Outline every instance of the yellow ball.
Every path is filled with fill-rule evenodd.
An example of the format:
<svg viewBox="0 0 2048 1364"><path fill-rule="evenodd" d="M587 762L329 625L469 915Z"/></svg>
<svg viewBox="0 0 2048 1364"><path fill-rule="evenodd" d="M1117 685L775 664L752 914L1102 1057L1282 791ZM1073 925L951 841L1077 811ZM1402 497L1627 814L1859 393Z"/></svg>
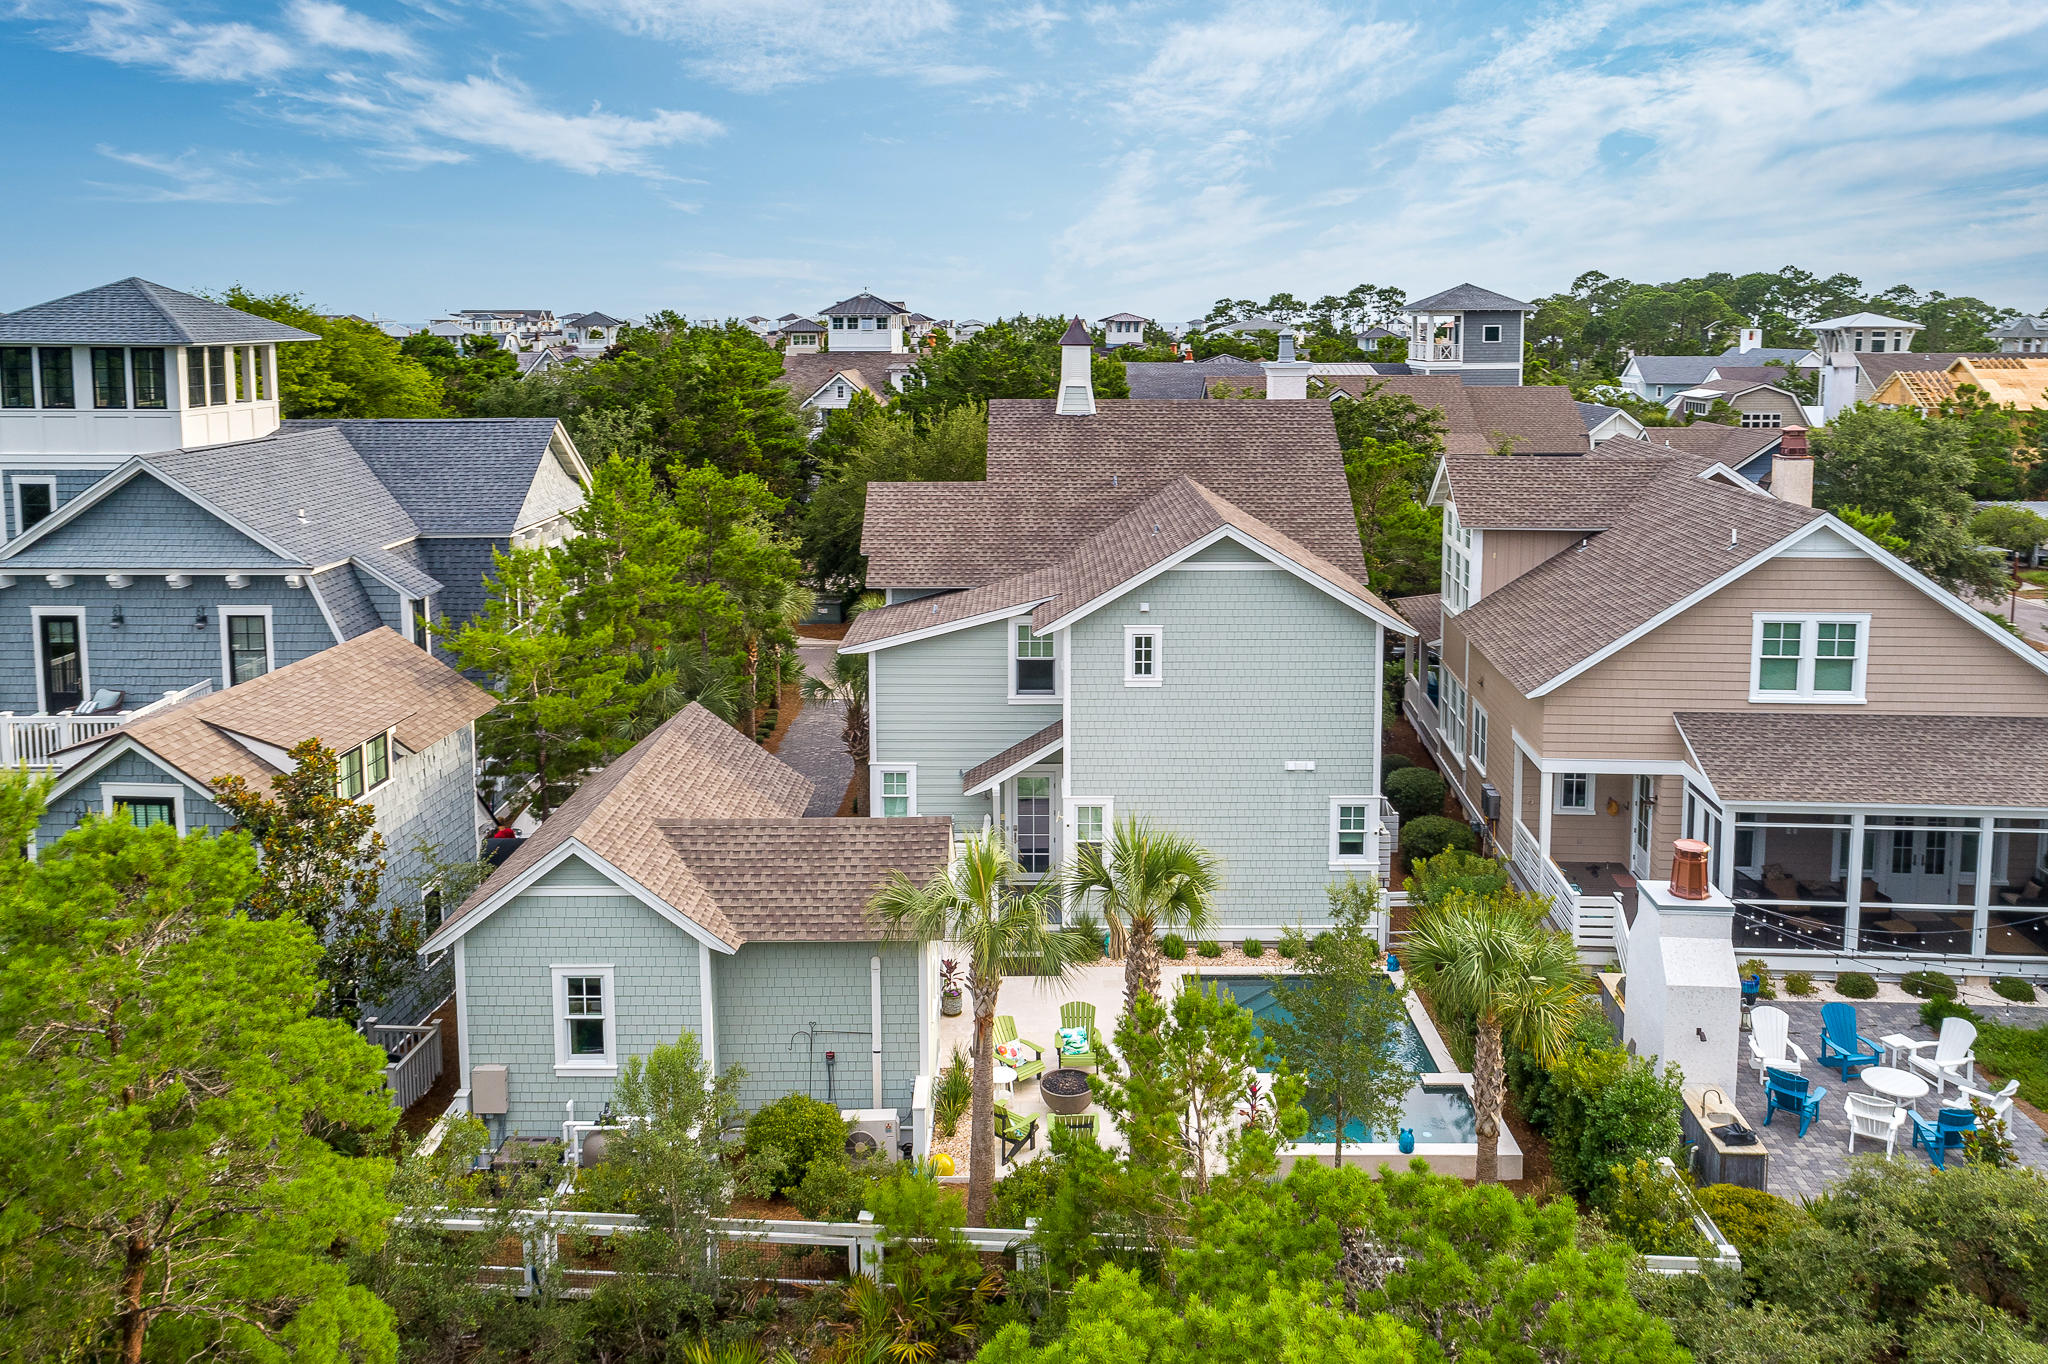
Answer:
<svg viewBox="0 0 2048 1364"><path fill-rule="evenodd" d="M956 1172L952 1157L948 1154L942 1152L934 1154L931 1161L933 1173L937 1176L952 1176Z"/></svg>

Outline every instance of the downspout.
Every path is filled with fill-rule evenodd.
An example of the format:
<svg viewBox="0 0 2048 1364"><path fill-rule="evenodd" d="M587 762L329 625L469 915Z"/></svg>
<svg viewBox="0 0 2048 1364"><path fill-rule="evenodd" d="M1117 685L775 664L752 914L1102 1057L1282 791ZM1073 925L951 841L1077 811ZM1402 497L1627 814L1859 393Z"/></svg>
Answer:
<svg viewBox="0 0 2048 1364"><path fill-rule="evenodd" d="M880 954L871 956L870 967L871 1058L872 1098L870 1108L883 1108L882 1004L882 960Z"/></svg>

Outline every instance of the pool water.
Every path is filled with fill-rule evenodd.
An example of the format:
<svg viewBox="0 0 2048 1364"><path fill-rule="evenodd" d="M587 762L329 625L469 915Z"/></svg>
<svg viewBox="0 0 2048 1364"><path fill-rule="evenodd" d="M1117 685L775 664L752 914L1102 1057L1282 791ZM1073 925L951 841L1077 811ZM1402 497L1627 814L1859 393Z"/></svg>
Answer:
<svg viewBox="0 0 2048 1364"><path fill-rule="evenodd" d="M1412 1129L1418 1144L1454 1144L1476 1142L1476 1122L1470 1098L1461 1088L1423 1087L1419 1075L1440 1069L1411 1019L1404 1019L1396 1048L1401 1059L1418 1076L1403 1100L1400 1126ZM1280 1002L1272 978L1251 976L1201 976L1200 984L1219 988L1260 1020L1287 1020L1290 1016ZM1394 1142L1396 1133L1374 1136L1360 1120L1352 1119L1345 1124L1345 1143ZM1333 1143L1335 1121L1326 1115L1315 1120L1303 1141L1311 1143ZM1284 977L1285 982L1293 984L1301 977Z"/></svg>

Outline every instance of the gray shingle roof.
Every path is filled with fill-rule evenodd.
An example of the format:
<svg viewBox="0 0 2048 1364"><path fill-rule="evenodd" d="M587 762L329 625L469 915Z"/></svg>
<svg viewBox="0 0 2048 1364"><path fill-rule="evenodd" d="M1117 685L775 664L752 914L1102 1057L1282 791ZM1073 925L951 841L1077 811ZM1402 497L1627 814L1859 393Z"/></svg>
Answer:
<svg viewBox="0 0 2048 1364"><path fill-rule="evenodd" d="M331 614L341 638L346 640L382 627L382 620L351 565L345 564L312 576L313 586Z"/></svg>
<svg viewBox="0 0 2048 1364"><path fill-rule="evenodd" d="M625 321L601 312L588 312L572 318L562 325L573 327L616 327L626 325Z"/></svg>
<svg viewBox="0 0 2048 1364"><path fill-rule="evenodd" d="M1396 599L1390 603L1394 610L1415 627L1424 644L1439 642L1442 635L1441 593L1432 593Z"/></svg>
<svg viewBox="0 0 2048 1364"><path fill-rule="evenodd" d="M1690 386L1704 381L1707 375L1722 363L1722 357L1696 356L1659 356L1637 355L1630 362L1645 383L1661 385L1684 384Z"/></svg>
<svg viewBox="0 0 2048 1364"><path fill-rule="evenodd" d="M308 341L319 339L317 335L137 278L132 277L0 316L0 342L25 343L166 346Z"/></svg>
<svg viewBox="0 0 2048 1364"><path fill-rule="evenodd" d="M438 594L443 586L437 579L404 558L384 550L375 548L357 548L351 556L355 562L376 577L392 584L406 595L422 598Z"/></svg>
<svg viewBox="0 0 2048 1364"><path fill-rule="evenodd" d="M285 422L284 432L331 429L346 439L378 480L400 501L422 533L505 536L518 527L520 513L558 426L555 418L475 418L467 419L348 419ZM390 536L375 543L391 543Z"/></svg>
<svg viewBox="0 0 2048 1364"><path fill-rule="evenodd" d="M1782 429L1746 428L1706 422L1697 422L1689 426L1647 428L1641 440L1652 446L1665 446L1736 468L1759 453L1777 446L1782 437Z"/></svg>
<svg viewBox="0 0 2048 1364"><path fill-rule="evenodd" d="M1423 299L1408 302L1403 309L1409 313L1465 311L1516 311L1531 313L1537 311L1533 305L1466 282Z"/></svg>
<svg viewBox="0 0 2048 1364"><path fill-rule="evenodd" d="M906 311L901 305L889 302L865 291L822 310L820 316L889 317Z"/></svg>
<svg viewBox="0 0 2048 1364"><path fill-rule="evenodd" d="M1684 739L1723 801L1795 800L1863 804L2048 807L2048 766L2040 758L2048 748L2048 718L2033 716L1985 716L1817 712L1801 706L1798 714L1772 714L1757 708L1741 713L1682 712L1673 715Z"/></svg>
<svg viewBox="0 0 2048 1364"><path fill-rule="evenodd" d="M1149 320L1142 316L1126 312L1121 312L1108 315L1098 320L1105 322L1117 321L1134 322L1144 322Z"/></svg>
<svg viewBox="0 0 2048 1364"><path fill-rule="evenodd" d="M277 435L262 439L148 455L142 461L314 567L353 556L355 552L413 538L419 527L346 437L332 427L289 423Z"/></svg>
<svg viewBox="0 0 2048 1364"><path fill-rule="evenodd" d="M1746 350L1730 347L1718 357L1720 361L1742 363L1762 367L1767 361L1776 360L1795 363L1814 354L1811 347L1762 347Z"/></svg>
<svg viewBox="0 0 2048 1364"><path fill-rule="evenodd" d="M1092 345L1092 338L1085 324L1080 317L1076 316L1071 319L1067 328L1060 339L1060 346L1076 345Z"/></svg>
<svg viewBox="0 0 2048 1364"><path fill-rule="evenodd" d="M2016 339L2048 336L2048 318L2024 315L2013 320L1990 329L1990 335L2001 339L2010 338Z"/></svg>
<svg viewBox="0 0 2048 1364"><path fill-rule="evenodd" d="M1585 427L1589 432L1622 410L1621 408L1591 402L1577 401L1575 405L1580 414Z"/></svg>
<svg viewBox="0 0 2048 1364"><path fill-rule="evenodd" d="M1207 397L1207 385L1215 376L1215 371L1195 364L1171 362L1125 362L1124 370L1132 399L1164 399L1191 400Z"/></svg>

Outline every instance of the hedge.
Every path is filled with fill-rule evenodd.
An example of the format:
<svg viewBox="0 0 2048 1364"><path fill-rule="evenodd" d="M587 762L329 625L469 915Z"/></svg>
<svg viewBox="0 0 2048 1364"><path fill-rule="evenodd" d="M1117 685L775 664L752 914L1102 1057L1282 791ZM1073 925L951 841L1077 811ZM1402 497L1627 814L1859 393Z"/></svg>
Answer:
<svg viewBox="0 0 2048 1364"><path fill-rule="evenodd" d="M1448 789L1442 777L1427 768L1407 767L1394 772L1384 781L1384 794L1404 823L1442 813Z"/></svg>
<svg viewBox="0 0 2048 1364"><path fill-rule="evenodd" d="M1434 857L1452 848L1467 852L1477 851L1478 837L1467 824L1445 816L1429 815L1402 823L1399 833L1399 848L1411 865L1418 861Z"/></svg>

